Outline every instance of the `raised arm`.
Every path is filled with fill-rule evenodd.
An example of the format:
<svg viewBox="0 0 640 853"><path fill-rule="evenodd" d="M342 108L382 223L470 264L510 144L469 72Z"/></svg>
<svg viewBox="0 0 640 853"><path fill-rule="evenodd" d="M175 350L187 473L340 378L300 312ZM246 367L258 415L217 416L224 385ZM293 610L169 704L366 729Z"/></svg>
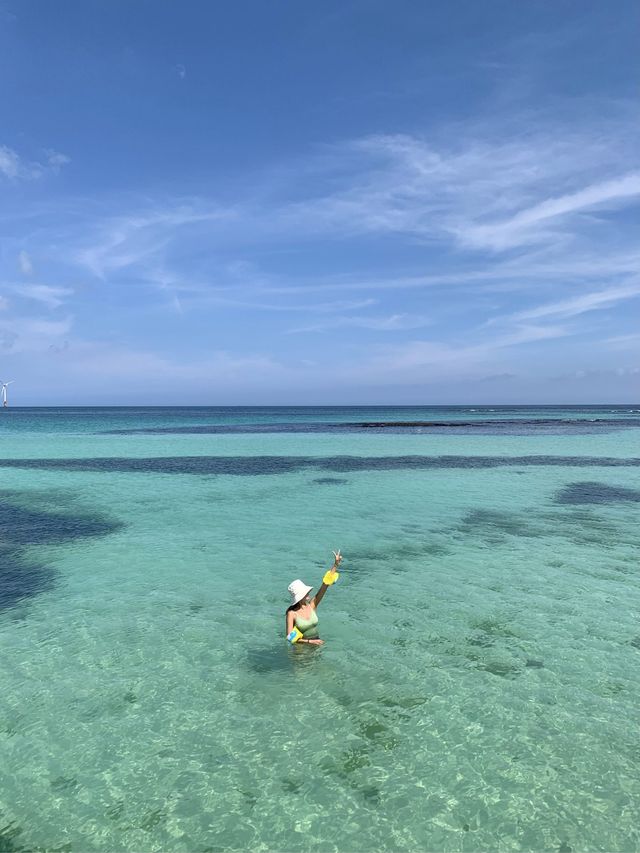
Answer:
<svg viewBox="0 0 640 853"><path fill-rule="evenodd" d="M332 567L328 571L323 578L323 580L314 598L312 603L315 608L317 608L322 600L329 586L333 581L329 584L324 581L328 574L330 577L332 573L336 573L339 566L342 560L342 556L339 549L334 555L335 559Z"/></svg>

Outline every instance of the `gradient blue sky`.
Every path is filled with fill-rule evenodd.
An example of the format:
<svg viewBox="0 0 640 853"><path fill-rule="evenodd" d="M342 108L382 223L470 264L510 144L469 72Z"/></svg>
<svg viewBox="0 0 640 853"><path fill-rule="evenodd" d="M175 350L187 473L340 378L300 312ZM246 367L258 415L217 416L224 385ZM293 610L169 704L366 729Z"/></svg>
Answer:
<svg viewBox="0 0 640 853"><path fill-rule="evenodd" d="M640 156L638 114L638 5L635 1L475 0L368 2L93 0L0 0L0 379L13 379L13 404L171 404L634 402L640 401Z"/></svg>

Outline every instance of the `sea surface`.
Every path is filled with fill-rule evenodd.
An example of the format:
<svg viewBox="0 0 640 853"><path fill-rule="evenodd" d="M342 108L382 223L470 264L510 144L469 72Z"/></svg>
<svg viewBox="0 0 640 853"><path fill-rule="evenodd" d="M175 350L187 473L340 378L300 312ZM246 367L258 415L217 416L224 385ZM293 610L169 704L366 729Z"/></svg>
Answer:
<svg viewBox="0 0 640 853"><path fill-rule="evenodd" d="M8 408L0 412L0 851L481 851L639 851L640 839L640 405L591 407L241 408ZM346 555L340 579L320 605L321 648L288 647L283 638L288 585L295 577L317 586L337 547Z"/></svg>

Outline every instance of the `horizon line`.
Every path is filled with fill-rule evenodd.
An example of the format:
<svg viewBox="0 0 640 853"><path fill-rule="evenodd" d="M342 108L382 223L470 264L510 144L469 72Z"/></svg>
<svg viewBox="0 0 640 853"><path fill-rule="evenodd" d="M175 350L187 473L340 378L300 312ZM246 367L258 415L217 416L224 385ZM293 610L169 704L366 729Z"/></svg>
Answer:
<svg viewBox="0 0 640 853"><path fill-rule="evenodd" d="M139 408L172 409L197 408L206 409L287 409L291 408L308 409L397 408L485 408L493 407L504 408L572 408L595 407L603 408L610 407L640 407L640 399L637 403L623 402L537 403L533 402L521 403L359 403L348 404L308 403L303 404L291 403L263 404L242 403L234 404L161 404L146 403L134 404L109 404L99 403L13 405L0 407L0 411L34 409L57 409L98 408L121 409Z"/></svg>

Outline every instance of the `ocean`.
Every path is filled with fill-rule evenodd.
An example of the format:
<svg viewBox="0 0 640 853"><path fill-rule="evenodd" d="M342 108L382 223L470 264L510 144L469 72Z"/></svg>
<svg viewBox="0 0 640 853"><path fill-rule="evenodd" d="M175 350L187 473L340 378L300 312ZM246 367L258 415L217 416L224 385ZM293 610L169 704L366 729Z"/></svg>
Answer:
<svg viewBox="0 0 640 853"><path fill-rule="evenodd" d="M551 851L640 851L640 406L554 407L206 408L10 408L0 411L0 526L0 851L115 851ZM288 647L283 638L288 583L296 577L317 587L338 546L345 556L341 577L319 607L322 648Z"/></svg>

